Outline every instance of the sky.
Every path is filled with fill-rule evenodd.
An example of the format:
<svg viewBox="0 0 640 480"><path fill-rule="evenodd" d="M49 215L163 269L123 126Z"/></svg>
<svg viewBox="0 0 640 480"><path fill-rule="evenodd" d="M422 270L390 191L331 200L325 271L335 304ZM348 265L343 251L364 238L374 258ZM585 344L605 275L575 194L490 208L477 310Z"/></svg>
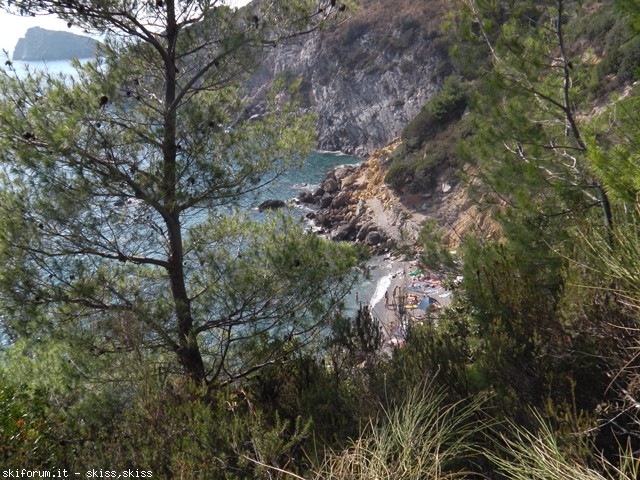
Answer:
<svg viewBox="0 0 640 480"><path fill-rule="evenodd" d="M53 16L23 17L9 14L0 10L0 59L2 50L6 50L11 54L19 38L24 37L26 29L36 26L51 30L58 30L69 31L74 33L83 34L82 30L74 27L68 28L65 21L60 20ZM232 0L227 3L236 6L240 6L249 2L249 0Z"/></svg>

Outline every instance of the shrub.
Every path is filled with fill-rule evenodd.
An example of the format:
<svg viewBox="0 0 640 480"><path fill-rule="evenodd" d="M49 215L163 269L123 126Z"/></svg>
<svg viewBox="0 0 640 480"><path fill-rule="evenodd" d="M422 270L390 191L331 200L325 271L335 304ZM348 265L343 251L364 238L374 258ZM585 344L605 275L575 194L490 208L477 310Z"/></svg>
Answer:
<svg viewBox="0 0 640 480"><path fill-rule="evenodd" d="M617 72L618 80L623 83L632 82L639 78L638 70L640 67L640 38L635 37L621 48L621 57L619 67Z"/></svg>
<svg viewBox="0 0 640 480"><path fill-rule="evenodd" d="M385 180L392 188L399 190L409 183L413 181L415 170L415 166L412 164L405 161L397 161L392 163L386 175Z"/></svg>
<svg viewBox="0 0 640 480"><path fill-rule="evenodd" d="M616 75L619 83L625 83L634 80L637 76L637 69L640 65L640 41L635 34L628 20L624 18L619 18L607 33L604 39L604 57L597 70L599 79L601 79L608 75Z"/></svg>
<svg viewBox="0 0 640 480"><path fill-rule="evenodd" d="M462 83L454 77L448 77L445 81L440 92L431 98L416 117L403 129L402 136L407 148L414 150L419 148L428 140L432 138L439 131L443 129L450 123L460 118L464 112L467 106L467 97Z"/></svg>

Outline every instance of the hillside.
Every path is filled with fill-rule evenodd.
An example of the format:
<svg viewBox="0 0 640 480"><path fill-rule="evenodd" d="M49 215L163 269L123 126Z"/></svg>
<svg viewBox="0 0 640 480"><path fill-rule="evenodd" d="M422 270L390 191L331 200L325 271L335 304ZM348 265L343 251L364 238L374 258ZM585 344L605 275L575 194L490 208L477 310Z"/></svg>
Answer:
<svg viewBox="0 0 640 480"><path fill-rule="evenodd" d="M362 2L359 9L344 22L311 36L306 36L268 51L266 58L249 83L250 95L259 99L272 84L275 78L302 78L301 93L303 107L318 113L319 149L339 151L363 156L390 142L419 111L422 106L440 87L443 80L450 72L446 43L440 31L447 2L443 0L417 3L409 0L391 2L384 0L367 0Z"/></svg>
<svg viewBox="0 0 640 480"><path fill-rule="evenodd" d="M215 479L432 480L638 480L640 469L640 4L635 0L451 1L365 0L349 19L351 0L257 0L238 10L219 2L42 0L19 5L116 32L96 64L87 61L77 79L19 74L9 60L0 71L0 340L0 459L6 474L71 471L110 477ZM297 172L315 143L316 118L321 148L371 154L360 164L339 166L319 185L308 186L298 199L326 235L317 235L297 210L268 211L288 205L280 199L262 204L263 212L245 212L261 188L282 196L277 176ZM302 108L287 103L287 93L263 97L270 85L294 87L301 75ZM328 17L336 22L310 38L296 35ZM266 49L271 53L247 85L244 75ZM273 31L297 40L274 47Z"/></svg>
<svg viewBox="0 0 640 480"><path fill-rule="evenodd" d="M431 86L435 87L414 115L403 123L401 130L386 133L394 139L376 144L378 148L393 144L391 152L372 161L381 173L372 176L381 179L377 188L385 188L384 197L393 198L391 204L406 211L405 217L412 217L419 224L431 218L441 227L446 243L455 248L468 233L495 238L500 227L490 217L506 203L504 198L497 200L482 178L485 174L470 146L475 140L480 118L471 114L483 92L483 75L488 75L492 69L490 56L479 54L487 45L469 45L463 32L443 31L442 27L451 11L437 2L422 11L429 13L429 20L421 24L423 38L432 38L441 49L449 45L455 53L452 59L445 50L440 50L440 62L434 72L429 64L422 78L438 79ZM583 102L576 113L583 124L606 110L618 94L626 98L631 91L630 83L637 79L640 60L638 37L631 30L628 20L615 11L614 2L589 2L571 13L575 16L566 35L566 48L577 67L569 81L575 82L576 94ZM389 3L382 2L369 9L365 7L351 21L358 25L365 18L375 17L381 26L371 31L388 33L390 17ZM372 122L371 138L386 137ZM415 15L404 3L398 10ZM357 94L345 100L357 105ZM408 55L403 61L417 60ZM363 178L372 175L363 170ZM368 108L358 105L358 111ZM370 88L365 82L364 92ZM412 79L419 84L421 79Z"/></svg>
<svg viewBox="0 0 640 480"><path fill-rule="evenodd" d="M637 162L640 61L640 9L630 1L560 2L498 2L492 5L468 1L450 15L451 73L389 146L378 151L348 177L336 171L333 178L341 188L334 198L351 198L350 207L319 211L321 223L336 219L335 236L367 242L366 232L375 231L375 241L401 239L421 251L426 265L441 265L461 278L452 307L434 321L411 326L405 347L393 360L405 389L413 382L432 378L453 400L484 393L491 396L489 403L510 426L498 435L508 443L507 452L490 456L499 465L497 478L530 478L527 473L540 468L539 478L587 478L566 460L578 455L595 479L611 468L619 468L623 479L637 478L638 420L638 323L640 251L637 204L640 173ZM552 446L558 450L531 451L533 445ZM414 225L425 220L427 227L415 234Z"/></svg>

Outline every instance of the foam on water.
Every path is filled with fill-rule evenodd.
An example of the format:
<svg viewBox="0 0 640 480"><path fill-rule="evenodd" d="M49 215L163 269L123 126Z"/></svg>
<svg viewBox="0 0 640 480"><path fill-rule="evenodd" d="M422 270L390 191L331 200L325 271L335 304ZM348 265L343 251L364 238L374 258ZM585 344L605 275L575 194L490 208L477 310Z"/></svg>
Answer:
<svg viewBox="0 0 640 480"><path fill-rule="evenodd" d="M385 294L389 288L391 284L392 274L388 274L380 278L377 284L375 292L371 298L369 306L372 311L375 305L383 299Z"/></svg>

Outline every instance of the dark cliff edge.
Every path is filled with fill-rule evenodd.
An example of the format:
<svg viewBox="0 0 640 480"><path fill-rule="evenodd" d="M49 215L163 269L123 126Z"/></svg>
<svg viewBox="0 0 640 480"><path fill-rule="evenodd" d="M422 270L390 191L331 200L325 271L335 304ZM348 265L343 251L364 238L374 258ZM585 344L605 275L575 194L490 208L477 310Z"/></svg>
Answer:
<svg viewBox="0 0 640 480"><path fill-rule="evenodd" d="M302 107L318 114L319 149L336 151L365 156L399 136L404 126L417 115L427 100L439 90L443 80L450 72L447 56L447 45L440 31L447 1L439 0L425 3L408 0L388 1L382 0L362 0L360 9L346 21L325 31L277 47L267 53L260 68L252 77L247 85L250 96L258 103L277 78L289 79L300 78L302 82L300 89Z"/></svg>
<svg viewBox="0 0 640 480"><path fill-rule="evenodd" d="M89 37L68 32L47 30L40 27L33 27L28 29L24 37L19 39L14 49L12 59L18 61L48 61L77 59L89 58L94 56L98 43L97 41Z"/></svg>

